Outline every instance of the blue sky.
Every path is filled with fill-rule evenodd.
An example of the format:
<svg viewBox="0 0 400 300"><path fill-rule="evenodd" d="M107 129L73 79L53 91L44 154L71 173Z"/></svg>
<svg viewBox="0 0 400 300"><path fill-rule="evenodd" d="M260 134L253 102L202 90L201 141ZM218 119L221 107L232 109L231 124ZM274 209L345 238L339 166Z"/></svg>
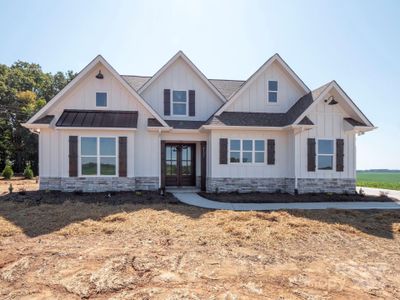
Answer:
<svg viewBox="0 0 400 300"><path fill-rule="evenodd" d="M307 1L217 1L186 1L182 0L166 1L8 1L0 0L0 62L9 65L18 60L40 63L45 71L52 72L70 70L79 71L98 54L102 54L116 69L120 74L152 75L171 57L179 50L183 50L196 65L210 78L245 79L277 51L312 90L334 78L379 129L358 138L357 145L357 169L376 168L400 168L400 100L396 90L400 85L400 1Z"/></svg>

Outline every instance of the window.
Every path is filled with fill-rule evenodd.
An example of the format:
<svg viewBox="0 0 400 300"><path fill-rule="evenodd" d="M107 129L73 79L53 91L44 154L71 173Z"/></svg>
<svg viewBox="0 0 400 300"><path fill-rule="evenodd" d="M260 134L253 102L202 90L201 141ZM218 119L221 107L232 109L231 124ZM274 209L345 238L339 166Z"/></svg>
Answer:
<svg viewBox="0 0 400 300"><path fill-rule="evenodd" d="M317 157L318 165L318 170L333 170L334 145L334 141L333 140L329 140L321 139L322 140L318 140L318 159Z"/></svg>
<svg viewBox="0 0 400 300"><path fill-rule="evenodd" d="M97 92L96 95L96 106L99 107L107 107L107 93L105 92Z"/></svg>
<svg viewBox="0 0 400 300"><path fill-rule="evenodd" d="M278 91L278 81L268 81L268 102L275 103L277 103L278 99L277 97Z"/></svg>
<svg viewBox="0 0 400 300"><path fill-rule="evenodd" d="M231 139L229 146L229 163L264 163L265 159L264 160L265 154L265 144L264 140L245 140Z"/></svg>
<svg viewBox="0 0 400 300"><path fill-rule="evenodd" d="M172 113L173 115L182 116L186 116L187 114L187 91L174 91L176 90L172 91Z"/></svg>
<svg viewBox="0 0 400 300"><path fill-rule="evenodd" d="M117 172L116 171L117 162L116 151L116 137L81 137L81 176L116 176Z"/></svg>

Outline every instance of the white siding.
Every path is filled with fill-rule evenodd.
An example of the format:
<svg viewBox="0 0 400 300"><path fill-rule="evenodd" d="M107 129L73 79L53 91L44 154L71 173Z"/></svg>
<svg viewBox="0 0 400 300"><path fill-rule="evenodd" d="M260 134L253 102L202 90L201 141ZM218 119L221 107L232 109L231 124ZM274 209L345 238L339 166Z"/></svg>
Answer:
<svg viewBox="0 0 400 300"><path fill-rule="evenodd" d="M341 109L340 105L329 105L322 101L317 104L310 112L308 116L317 126L310 130L304 131L296 135L295 143L296 145L295 150L296 160L297 176L301 178L355 178L355 133L351 131L345 131L343 118L347 116L345 112ZM317 170L314 172L307 172L307 138L324 139L331 139L335 140L339 138L344 139L344 172L336 172L336 158L334 154L333 170ZM334 141L335 152L336 154L336 141Z"/></svg>
<svg viewBox="0 0 400 300"><path fill-rule="evenodd" d="M252 112L286 112L298 99L305 94L299 85L295 81L282 67L279 63L274 62L262 73L261 73L251 85L245 88L235 101L227 108L227 111ZM274 80L278 81L278 103L268 103L268 80Z"/></svg>
<svg viewBox="0 0 400 300"><path fill-rule="evenodd" d="M179 58L162 73L160 77L155 80L142 94L143 98L165 119L186 120L207 120L223 103L222 101L191 68L183 59ZM164 89L177 90L195 90L196 96L196 104L195 111L196 115L193 117L164 116L164 101L163 96Z"/></svg>

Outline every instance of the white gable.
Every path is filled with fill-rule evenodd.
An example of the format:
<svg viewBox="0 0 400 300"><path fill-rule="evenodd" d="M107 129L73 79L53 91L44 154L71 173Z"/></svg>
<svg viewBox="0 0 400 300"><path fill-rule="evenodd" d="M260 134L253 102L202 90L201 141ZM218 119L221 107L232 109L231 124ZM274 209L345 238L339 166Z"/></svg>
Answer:
<svg viewBox="0 0 400 300"><path fill-rule="evenodd" d="M252 112L275 112L273 113L285 112L301 97L304 95L304 90L299 85L277 61L274 61L247 86L235 100L226 110L229 111ZM268 102L268 82L269 80L278 81L278 94L277 92L278 99L277 103L272 103Z"/></svg>
<svg viewBox="0 0 400 300"><path fill-rule="evenodd" d="M141 96L162 116L166 119L199 120L207 120L223 103L223 102L217 93L210 87L208 82L201 78L182 56L177 58L169 64L167 66L150 84L143 89L141 89ZM195 90L196 96L196 106L195 110L196 114L194 117L186 117L164 116L164 106L163 95L164 89L177 90Z"/></svg>

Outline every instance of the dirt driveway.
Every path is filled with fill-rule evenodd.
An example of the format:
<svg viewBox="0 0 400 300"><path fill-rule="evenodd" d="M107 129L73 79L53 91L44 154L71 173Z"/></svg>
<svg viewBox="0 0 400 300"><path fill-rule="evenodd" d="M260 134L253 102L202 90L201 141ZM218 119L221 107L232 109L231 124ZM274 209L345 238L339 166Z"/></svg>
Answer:
<svg viewBox="0 0 400 300"><path fill-rule="evenodd" d="M103 194L95 195L57 194L36 192L36 182L14 182L14 186L27 191L11 195L5 194L7 183L1 180L0 213L0 299L7 299L282 299L400 299L400 211L300 211L254 212L210 211L176 203L171 196L166 200L154 194L136 193L116 194L108 198Z"/></svg>

